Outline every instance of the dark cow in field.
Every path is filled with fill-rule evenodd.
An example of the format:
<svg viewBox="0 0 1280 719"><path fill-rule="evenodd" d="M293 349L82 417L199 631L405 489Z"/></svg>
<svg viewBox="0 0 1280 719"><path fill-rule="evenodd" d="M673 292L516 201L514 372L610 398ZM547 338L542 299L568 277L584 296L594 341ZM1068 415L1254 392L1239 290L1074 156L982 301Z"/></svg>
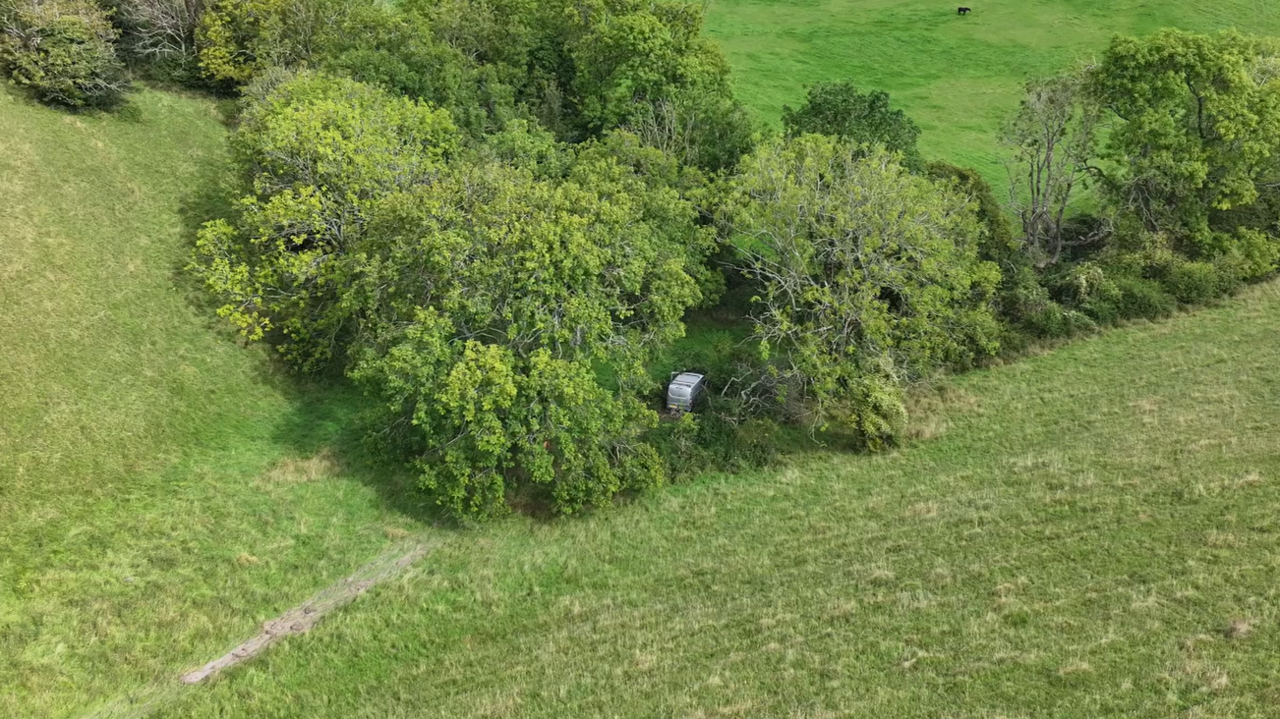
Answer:
<svg viewBox="0 0 1280 719"><path fill-rule="evenodd" d="M962 6L958 8L958 15L966 15L971 12L971 8Z"/></svg>

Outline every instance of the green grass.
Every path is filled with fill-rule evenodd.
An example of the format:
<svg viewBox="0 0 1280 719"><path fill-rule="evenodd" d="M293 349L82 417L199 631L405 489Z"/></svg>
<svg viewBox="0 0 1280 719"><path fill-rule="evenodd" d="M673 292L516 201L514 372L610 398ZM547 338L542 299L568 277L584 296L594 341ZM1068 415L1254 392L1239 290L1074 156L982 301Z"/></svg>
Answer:
<svg viewBox="0 0 1280 719"><path fill-rule="evenodd" d="M1056 73L1102 49L1113 34L1146 34L1166 26L1205 32L1233 27L1259 34L1280 34L1280 5L1266 0L1000 0L964 2L975 10L966 18L956 15L957 0L712 0L707 21L707 32L721 43L732 65L739 97L769 122L778 123L784 103L796 106L803 101L806 83L852 79L863 89L884 89L923 127L921 147L928 156L978 168L993 182L1005 178L997 136L998 128L1015 111L1025 78Z"/></svg>
<svg viewBox="0 0 1280 719"><path fill-rule="evenodd" d="M260 623L371 556L387 543L386 529L413 526L414 507L351 449L350 416L360 406L348 390L326 391L282 383L260 352L243 350L217 325L180 272L194 223L209 212L225 165L225 131L213 103L145 90L136 99L139 119L64 115L0 88L0 717L68 717L133 687L205 661L246 636ZM301 461L331 445L320 460Z"/></svg>
<svg viewBox="0 0 1280 719"><path fill-rule="evenodd" d="M1280 459L1274 448L1280 420L1280 345L1274 343L1280 286L1271 283L1213 310L1119 330L1016 364L954 379L924 429L932 438L885 456L812 455L778 471L678 486L585 519L541 523L519 519L452 536L404 579L383 587L312 631L161 710L163 717L667 717L1273 717L1280 695Z"/></svg>
<svg viewBox="0 0 1280 719"><path fill-rule="evenodd" d="M218 209L226 133L212 102L148 90L137 95L138 119L66 115L37 106L0 90L0 717L73 717L138 696L158 696L163 717L515 716L1272 717L1280 703L1280 407L1279 284L1263 285L1216 309L1109 333L1034 359L954 379L917 429L926 440L882 457L811 453L772 471L674 486L582 519L542 522L518 517L470 531L441 530L396 472L368 464L357 443L362 400L348 388L286 382L261 350L238 347L181 272L194 225ZM1280 10L1255 0L1210 3L993 0L962 20L939 1L716 2L708 25L729 51L743 97L770 119L803 95L802 83L847 77L888 90L923 124L928 154L999 173L993 130L1014 106L1022 77L1055 71L1117 32L1144 33L1163 25L1280 32ZM175 678L255 633L259 625L375 555L405 531L430 538L436 548L411 573L208 686L176 690ZM708 337L738 338L737 330L707 321L666 360L696 363Z"/></svg>

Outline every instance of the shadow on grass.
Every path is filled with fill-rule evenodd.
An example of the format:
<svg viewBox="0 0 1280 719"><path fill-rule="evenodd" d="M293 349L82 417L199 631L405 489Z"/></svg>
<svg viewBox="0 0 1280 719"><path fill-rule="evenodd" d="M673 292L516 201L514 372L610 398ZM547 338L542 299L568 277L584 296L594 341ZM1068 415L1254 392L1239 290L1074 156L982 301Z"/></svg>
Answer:
<svg viewBox="0 0 1280 719"><path fill-rule="evenodd" d="M190 267L199 231L208 221L232 218L235 200L246 193L223 158L213 158L199 170L179 208L185 253L172 272L173 285L179 289L186 304L201 318L206 329L223 342L232 343L255 355L255 380L286 399L291 410L277 419L270 439L294 458L324 457L335 466L335 475L373 488L387 508L422 523L446 526L449 522L432 500L417 487L415 474L405 463L382 458L367 439L376 427L377 403L363 394L339 369L303 376L288 366L266 342L249 344L229 323L217 316L219 303Z"/></svg>

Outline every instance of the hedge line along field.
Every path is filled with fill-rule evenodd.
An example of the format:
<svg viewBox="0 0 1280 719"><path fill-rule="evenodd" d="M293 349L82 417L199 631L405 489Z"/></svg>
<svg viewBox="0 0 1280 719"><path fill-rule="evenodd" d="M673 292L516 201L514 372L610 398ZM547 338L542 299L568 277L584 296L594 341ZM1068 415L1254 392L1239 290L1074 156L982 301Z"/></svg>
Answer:
<svg viewBox="0 0 1280 719"><path fill-rule="evenodd" d="M1113 34L1147 34L1165 26L1203 32L1231 28L1258 34L1280 34L1280 4L1259 0L1221 0L1217 2L1122 0L843 0L715 0L708 6L707 33L720 42L733 67L738 96L768 121L778 124L783 104L800 105L807 83L852 79L863 89L883 89L922 126L921 149L927 156L979 169L1003 191L1005 174L997 141L998 130L1016 108L1025 78L1055 74L1104 46ZM959 4L971 6L974 12L961 18L956 11Z"/></svg>
<svg viewBox="0 0 1280 719"><path fill-rule="evenodd" d="M0 716L30 719L76 715L117 694L206 662L253 633L260 624L373 556L393 538L417 526L409 508L375 471L364 468L336 428L359 406L348 394L288 384L257 351L242 349L221 329L182 275L194 219L210 212L198 198L218 188L225 161L225 129L212 102L147 90L135 96L133 119L66 114L42 108L0 88Z"/></svg>
<svg viewBox="0 0 1280 719"><path fill-rule="evenodd" d="M775 471L666 488L618 510L562 522L507 521L449 539L411 572L313 630L158 712L163 717L713 717L1270 717L1280 702L1280 401L1279 284L1256 286L1226 305L1162 323L1133 325L1026 361L957 378L938 395L919 434L932 438L883 456L812 456Z"/></svg>

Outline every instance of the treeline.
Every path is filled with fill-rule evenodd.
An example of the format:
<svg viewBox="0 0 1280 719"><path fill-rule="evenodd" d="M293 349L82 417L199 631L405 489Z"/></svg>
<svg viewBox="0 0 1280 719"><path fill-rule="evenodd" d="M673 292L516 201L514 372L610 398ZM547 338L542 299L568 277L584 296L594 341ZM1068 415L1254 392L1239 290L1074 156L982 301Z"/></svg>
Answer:
<svg viewBox="0 0 1280 719"><path fill-rule="evenodd" d="M1118 38L1098 60L1066 76L1035 81L1006 131L1011 182L1004 202L978 173L922 157L917 126L881 92L861 92L850 82L814 86L800 107L784 111L782 134L756 125L735 98L724 56L701 33L701 8L673 0L411 0L394 5L358 0L117 0L110 9L82 0L5 0L0 60L14 79L50 103L105 107L120 101L129 71L242 97L231 145L241 200L200 232L192 268L221 301L220 313L251 339L269 341L298 372L344 371L380 400L383 413L374 436L385 453L414 462L423 486L458 516L486 516L530 500L568 513L714 465L728 469L768 461L782 426L884 447L904 431L906 388L940 370L969 368L999 354L1132 318L1155 318L1217 297L1274 271L1280 254L1280 56L1273 43L1232 34L1205 36L1168 32L1143 40ZM673 356L686 368L710 370L713 405L677 420L659 420L662 382L651 375L655 358ZM692 312L729 316L748 328L746 342L712 342L683 357L673 347Z"/></svg>

